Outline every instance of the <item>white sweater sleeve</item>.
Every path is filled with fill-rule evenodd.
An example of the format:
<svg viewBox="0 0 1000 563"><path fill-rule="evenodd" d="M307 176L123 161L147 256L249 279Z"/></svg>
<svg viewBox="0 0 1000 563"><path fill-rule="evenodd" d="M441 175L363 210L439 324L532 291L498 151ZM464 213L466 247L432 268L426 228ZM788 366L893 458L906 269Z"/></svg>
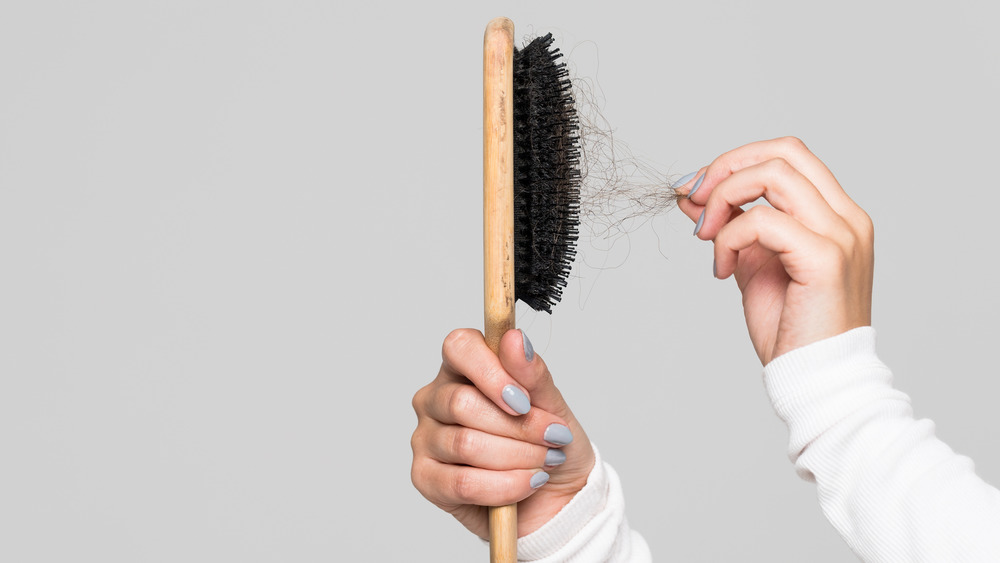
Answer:
<svg viewBox="0 0 1000 563"><path fill-rule="evenodd" d="M611 466L603 462L595 445L596 461L585 486L560 512L538 530L518 540L518 560L523 562L542 563L578 562L583 563L611 562L618 563L648 563L652 561L650 552L643 538L637 533L631 530L625 517L624 497L620 480Z"/></svg>
<svg viewBox="0 0 1000 563"><path fill-rule="evenodd" d="M787 423L790 433L789 455L802 479L817 483L821 510L858 556L867 561L1000 561L1000 492L976 475L971 459L957 454L935 436L933 422L913 419L909 396L893 388L891 372L875 355L875 332L867 326L793 351L772 361L764 370L765 384L777 414Z"/></svg>

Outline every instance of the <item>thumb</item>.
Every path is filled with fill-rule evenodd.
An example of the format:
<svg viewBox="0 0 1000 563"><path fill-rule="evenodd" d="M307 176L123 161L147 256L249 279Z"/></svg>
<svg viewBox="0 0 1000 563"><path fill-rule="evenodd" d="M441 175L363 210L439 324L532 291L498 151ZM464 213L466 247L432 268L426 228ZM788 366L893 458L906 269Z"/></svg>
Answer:
<svg viewBox="0 0 1000 563"><path fill-rule="evenodd" d="M510 330L501 339L499 357L504 368L513 379L527 390L530 395L532 406L553 414L565 420L568 426L553 424L546 429L545 441L562 445L561 451L565 454L565 463L551 470L551 480L545 490L551 494L564 494L569 498L585 484L595 460L590 441L579 422L574 416L554 381L545 363L539 355L535 353L528 337L520 330Z"/></svg>
<svg viewBox="0 0 1000 563"><path fill-rule="evenodd" d="M534 350L529 339L521 329L514 329L505 333L500 342L499 358L506 372L528 391L532 405L566 419L571 414L544 361Z"/></svg>

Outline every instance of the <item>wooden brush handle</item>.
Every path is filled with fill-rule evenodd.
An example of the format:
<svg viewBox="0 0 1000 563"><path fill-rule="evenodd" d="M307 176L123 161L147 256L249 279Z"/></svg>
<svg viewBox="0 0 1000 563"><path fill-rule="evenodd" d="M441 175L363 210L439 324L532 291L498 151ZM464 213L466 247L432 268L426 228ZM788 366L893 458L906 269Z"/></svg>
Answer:
<svg viewBox="0 0 1000 563"><path fill-rule="evenodd" d="M488 24L484 38L483 126L484 136L484 290L485 338L490 348L498 354L500 340L505 332L515 327L514 262L513 157L513 37L514 29L513 22L506 18L496 18ZM489 508L490 540L490 555L492 563L517 563L517 504Z"/></svg>

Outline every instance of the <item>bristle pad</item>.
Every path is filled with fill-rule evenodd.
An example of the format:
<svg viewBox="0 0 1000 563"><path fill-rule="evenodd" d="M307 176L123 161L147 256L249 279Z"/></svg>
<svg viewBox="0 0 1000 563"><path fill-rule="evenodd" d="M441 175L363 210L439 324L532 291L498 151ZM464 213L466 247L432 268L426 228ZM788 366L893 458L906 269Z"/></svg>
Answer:
<svg viewBox="0 0 1000 563"><path fill-rule="evenodd" d="M552 49L553 36L547 34L514 51L514 156L515 296L536 310L551 313L551 307L560 301L575 256L579 222L580 160L579 129L570 79L564 62L557 62L562 56L558 49Z"/></svg>

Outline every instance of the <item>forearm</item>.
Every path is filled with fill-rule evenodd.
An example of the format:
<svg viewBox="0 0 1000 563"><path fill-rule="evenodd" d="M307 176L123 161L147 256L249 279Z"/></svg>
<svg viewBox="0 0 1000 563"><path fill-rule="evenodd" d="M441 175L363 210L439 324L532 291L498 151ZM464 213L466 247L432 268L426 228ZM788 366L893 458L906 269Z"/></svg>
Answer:
<svg viewBox="0 0 1000 563"><path fill-rule="evenodd" d="M959 561L1000 560L1000 492L976 476L972 460L959 455L934 436L933 422L914 419L908 396L892 387L892 373L876 357L874 330L864 327L799 349L773 360L765 369L765 382L778 415L788 424L790 432L789 455L801 477L817 483L820 502L825 515L858 555L867 561Z"/></svg>

